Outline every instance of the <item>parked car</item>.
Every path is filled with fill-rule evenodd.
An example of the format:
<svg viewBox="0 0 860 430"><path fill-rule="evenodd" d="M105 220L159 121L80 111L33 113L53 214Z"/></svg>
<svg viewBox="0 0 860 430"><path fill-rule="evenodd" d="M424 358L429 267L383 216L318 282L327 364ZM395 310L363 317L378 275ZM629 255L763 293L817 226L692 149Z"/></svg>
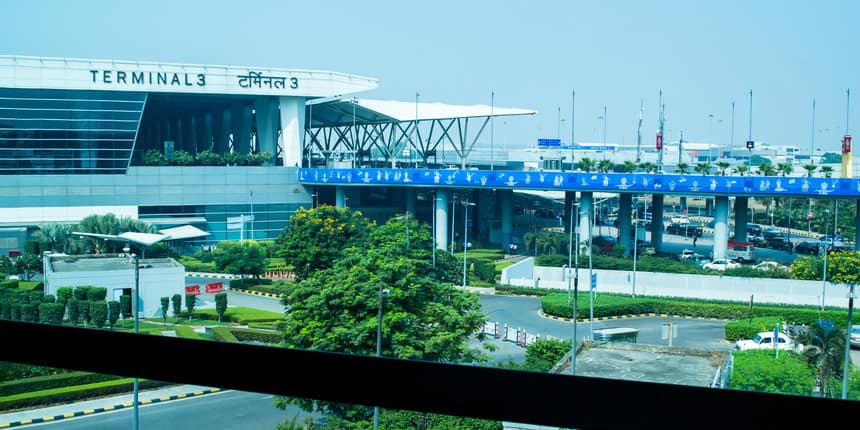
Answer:
<svg viewBox="0 0 860 430"><path fill-rule="evenodd" d="M793 248L792 242L788 240L787 236L772 236L766 239L765 246L772 249L786 251L790 252Z"/></svg>
<svg viewBox="0 0 860 430"><path fill-rule="evenodd" d="M850 331L850 343L851 347L860 348L860 325L852 325Z"/></svg>
<svg viewBox="0 0 860 430"><path fill-rule="evenodd" d="M702 266L705 269L717 270L722 271L729 269L733 269L738 268L743 266L741 264L732 260L723 258L724 259L716 259Z"/></svg>
<svg viewBox="0 0 860 430"><path fill-rule="evenodd" d="M765 349L774 349L774 331L765 331L757 334L753 339L739 340L736 342L735 349L740 350ZM778 332L777 348L781 350L796 350L797 348L794 342L786 333Z"/></svg>
<svg viewBox="0 0 860 430"><path fill-rule="evenodd" d="M701 236L703 232L702 227L697 224L689 223L670 223L666 228L666 233L671 234L682 235L691 237L694 236Z"/></svg>
<svg viewBox="0 0 860 430"><path fill-rule="evenodd" d="M779 263L775 261L763 261L753 266L754 269L764 271L789 271L790 267Z"/></svg>
<svg viewBox="0 0 860 430"><path fill-rule="evenodd" d="M818 255L820 247L820 243L811 241L803 241L795 244L794 248L795 252L799 254Z"/></svg>
<svg viewBox="0 0 860 430"><path fill-rule="evenodd" d="M696 255L701 255L696 252L696 251L689 249L684 249L677 255L677 259L680 261L687 259Z"/></svg>
<svg viewBox="0 0 860 430"><path fill-rule="evenodd" d="M710 263L712 260L707 257L699 254L695 254L695 255L688 258L682 261L686 264L694 265L701 268L706 264Z"/></svg>
<svg viewBox="0 0 860 430"><path fill-rule="evenodd" d="M760 225L756 224L748 223L747 226L747 231L749 235L760 236L762 233L762 228Z"/></svg>

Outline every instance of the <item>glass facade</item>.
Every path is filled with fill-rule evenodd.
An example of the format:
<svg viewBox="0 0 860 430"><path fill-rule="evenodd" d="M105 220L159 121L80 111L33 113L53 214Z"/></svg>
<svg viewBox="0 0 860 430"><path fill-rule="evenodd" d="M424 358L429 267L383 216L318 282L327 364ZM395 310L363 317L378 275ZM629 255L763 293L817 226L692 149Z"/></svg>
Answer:
<svg viewBox="0 0 860 430"><path fill-rule="evenodd" d="M0 88L0 175L35 174L123 174L128 166L146 99L146 93L97 91Z"/></svg>

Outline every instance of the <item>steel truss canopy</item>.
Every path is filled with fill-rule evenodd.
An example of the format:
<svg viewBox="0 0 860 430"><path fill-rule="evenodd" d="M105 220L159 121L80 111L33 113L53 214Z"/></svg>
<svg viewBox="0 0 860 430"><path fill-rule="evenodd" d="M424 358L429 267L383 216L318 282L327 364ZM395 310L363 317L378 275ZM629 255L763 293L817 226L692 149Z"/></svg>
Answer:
<svg viewBox="0 0 860 430"><path fill-rule="evenodd" d="M304 158L306 168L323 165L328 167L387 166L396 167L398 163L410 165L439 164L439 152L453 151L461 167L465 168L467 159L478 140L492 118L498 116L533 115L536 111L527 109L507 108L484 105L453 105L441 103L426 103L348 98L313 99L307 103L307 131Z"/></svg>

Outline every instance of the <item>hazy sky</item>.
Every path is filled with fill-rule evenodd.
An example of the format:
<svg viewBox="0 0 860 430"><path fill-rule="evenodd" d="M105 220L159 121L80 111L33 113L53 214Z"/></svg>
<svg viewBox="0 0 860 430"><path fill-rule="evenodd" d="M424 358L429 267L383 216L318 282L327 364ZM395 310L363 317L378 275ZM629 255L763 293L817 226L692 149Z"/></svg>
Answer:
<svg viewBox="0 0 860 430"><path fill-rule="evenodd" d="M559 128L558 111L561 107L561 136L567 144L571 133L571 91L576 91L574 122L576 142L600 142L603 138L603 109L606 105L606 142L635 144L640 102L644 102L643 144L653 145L658 116L658 90L662 90L666 113L666 139L675 141L682 130L687 141L727 144L732 134L732 104L734 100L734 143L741 147L749 132L749 90L753 91L752 137L776 145L794 144L808 150L813 140L812 99L816 98L815 147L835 151L846 128L846 89L852 89L849 130L852 135L860 125L860 2L854 1L590 1L324 1L192 1L188 0L102 1L0 0L0 54L152 61L330 70L379 78L380 88L357 97L412 101L420 91L420 101L488 105L493 91L496 106L537 109L536 116L496 120L494 139L497 146L533 147L538 137L556 137Z"/></svg>

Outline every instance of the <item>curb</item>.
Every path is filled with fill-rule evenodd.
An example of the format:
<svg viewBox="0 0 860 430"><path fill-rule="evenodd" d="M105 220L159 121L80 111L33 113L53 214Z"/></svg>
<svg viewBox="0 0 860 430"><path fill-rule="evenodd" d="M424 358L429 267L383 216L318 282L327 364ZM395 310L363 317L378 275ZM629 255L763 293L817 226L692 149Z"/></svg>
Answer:
<svg viewBox="0 0 860 430"><path fill-rule="evenodd" d="M721 321L728 321L728 320L717 318L711 318L688 316L671 314L643 313L641 314L634 314L615 316L597 317L593 319L593 321L601 321L648 317L665 317L704 320ZM572 322L573 318L560 317L546 314L542 311L539 311L539 317L567 322ZM587 318L584 318L576 320L579 322L591 322L592 320Z"/></svg>
<svg viewBox="0 0 860 430"><path fill-rule="evenodd" d="M208 273L200 272L186 272L185 275L187 277L213 278L220 279L236 279L240 278L237 275L225 274Z"/></svg>
<svg viewBox="0 0 860 430"><path fill-rule="evenodd" d="M6 423L0 423L0 428L7 428L18 427L26 425L58 421L64 419L77 417L99 413L131 408L133 407L133 402L128 402L119 404L103 407L72 412L60 415L49 416ZM204 390L200 390L190 393L174 395L151 399L139 400L139 405L146 405L158 403L220 392L220 388L211 388Z"/></svg>
<svg viewBox="0 0 860 430"><path fill-rule="evenodd" d="M234 288L229 288L229 290L240 293L249 295L253 295L266 297L278 299L284 298L286 296L283 294L278 294L262 292L257 291L240 289Z"/></svg>

